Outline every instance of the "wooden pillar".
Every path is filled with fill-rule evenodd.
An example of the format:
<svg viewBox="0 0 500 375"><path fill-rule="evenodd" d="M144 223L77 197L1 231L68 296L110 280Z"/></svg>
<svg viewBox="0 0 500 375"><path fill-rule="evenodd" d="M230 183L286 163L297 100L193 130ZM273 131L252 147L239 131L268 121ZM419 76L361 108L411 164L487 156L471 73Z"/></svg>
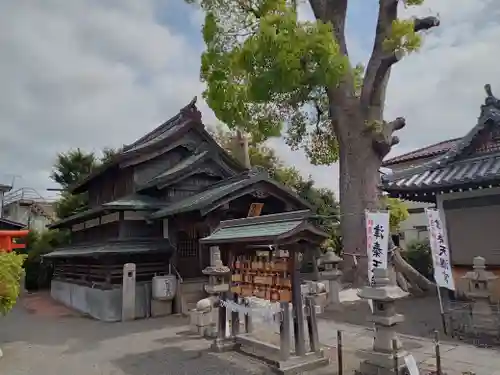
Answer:
<svg viewBox="0 0 500 375"><path fill-rule="evenodd" d="M316 313L316 307L315 300L313 296L307 296L306 299L306 308L308 309L309 313L307 317L307 321L308 329L310 344L311 351L316 352L320 350L319 342L317 322Z"/></svg>
<svg viewBox="0 0 500 375"><path fill-rule="evenodd" d="M295 351L297 356L302 356L306 354L305 343L304 318L303 303L301 293L300 268L299 255L299 250L298 246L294 246L290 251L292 275L292 299L294 323L294 331Z"/></svg>
<svg viewBox="0 0 500 375"><path fill-rule="evenodd" d="M290 317L289 302L280 302L281 311L280 332L280 356L282 361L288 360L290 356Z"/></svg>

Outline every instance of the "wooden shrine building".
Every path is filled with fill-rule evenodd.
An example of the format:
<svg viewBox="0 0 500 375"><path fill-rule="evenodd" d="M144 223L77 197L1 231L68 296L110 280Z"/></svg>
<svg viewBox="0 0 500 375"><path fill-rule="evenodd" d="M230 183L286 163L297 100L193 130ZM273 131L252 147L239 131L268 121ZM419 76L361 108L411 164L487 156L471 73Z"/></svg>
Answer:
<svg viewBox="0 0 500 375"><path fill-rule="evenodd" d="M483 256L489 268L500 270L500 232L497 227L500 220L500 100L493 96L490 87L486 85L487 98L482 106L478 122L464 137L459 140L446 152L422 164L398 171L391 175L382 176L382 188L392 196L410 201L434 203L440 211L446 227L455 282L459 290L465 288L461 276L471 268L474 256ZM500 283L497 282L495 294L500 298Z"/></svg>
<svg viewBox="0 0 500 375"><path fill-rule="evenodd" d="M210 252L201 250L199 240L210 234L222 220L246 217L252 203L263 203L261 215L307 209L310 205L288 188L269 178L267 172L258 168L246 169L221 148L205 129L194 100L166 122L123 149L119 154L70 189L74 193L87 193L89 198L89 209L54 223L50 228L63 228L71 230L71 245L48 254L43 258L54 263L54 276L51 289L54 298L99 319L116 321L116 314L120 311L119 300L123 264L129 262L136 263L137 287L136 301L146 300L146 286L156 274L176 273L180 282L175 307L176 311L185 313L200 299L204 297L203 286L206 280L201 271L210 263ZM136 302L137 316L143 316L145 308L141 302Z"/></svg>

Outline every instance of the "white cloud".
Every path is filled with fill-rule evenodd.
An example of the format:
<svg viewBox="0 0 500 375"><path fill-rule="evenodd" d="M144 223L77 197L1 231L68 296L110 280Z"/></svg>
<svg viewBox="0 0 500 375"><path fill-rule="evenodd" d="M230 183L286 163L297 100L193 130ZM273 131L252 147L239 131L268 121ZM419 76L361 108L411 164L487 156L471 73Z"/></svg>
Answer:
<svg viewBox="0 0 500 375"><path fill-rule="evenodd" d="M97 150L105 146L118 146L132 141L176 112L204 88L198 80L199 55L202 46L188 41L188 33L198 36L202 15L194 10L186 24L186 32L182 33L159 23L157 0L71 0L20 1L7 0L0 2L0 120L2 135L0 145L3 156L0 160L0 174L23 175L17 186L32 186L40 190L52 185L48 177L56 153L74 147ZM393 152L398 153L448 138L462 135L473 126L484 97L482 86L487 82L500 91L500 76L495 69L500 55L500 24L499 19L500 4L493 0L427 0L427 5L418 11L423 14L439 13L443 25L428 34L422 51L406 58L393 71L387 99L387 118L404 115L409 126L399 134L402 142ZM338 190L338 167L312 167L301 153L293 153L280 141L274 140L279 152L289 163L298 167L306 177L310 173L318 184ZM349 36L351 55L366 56L358 39ZM200 103L206 122L214 123L216 119L204 103ZM166 12L173 6L169 2Z"/></svg>

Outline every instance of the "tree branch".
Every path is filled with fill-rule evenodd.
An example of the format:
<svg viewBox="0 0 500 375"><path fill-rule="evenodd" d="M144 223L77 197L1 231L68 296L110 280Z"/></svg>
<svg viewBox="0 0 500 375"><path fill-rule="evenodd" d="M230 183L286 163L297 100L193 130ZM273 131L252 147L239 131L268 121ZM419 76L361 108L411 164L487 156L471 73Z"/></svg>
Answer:
<svg viewBox="0 0 500 375"><path fill-rule="evenodd" d="M368 98L368 107L378 108L381 113L383 110L383 102L385 101L385 97L384 93L390 73L390 68L404 57L403 51L396 51L388 56L383 57L380 62L376 71L370 92ZM440 22L438 18L431 16L419 19L415 19L414 24L414 30L415 32L427 30L433 27L439 26Z"/></svg>
<svg viewBox="0 0 500 375"><path fill-rule="evenodd" d="M398 0L380 0L379 5L379 9L375 37L372 52L366 70L361 93L361 104L363 109L369 109L370 105L370 100L378 69L384 56L383 44L390 32L392 24L397 18L398 4Z"/></svg>
<svg viewBox="0 0 500 375"><path fill-rule="evenodd" d="M382 160L390 151L391 147L399 143L399 138L393 135L394 132L400 130L406 126L406 120L402 117L397 117L394 121L388 122L383 122L380 129L376 129L374 133L373 140L373 148Z"/></svg>
<svg viewBox="0 0 500 375"><path fill-rule="evenodd" d="M333 26L335 39L339 43L342 54L348 57L348 52L345 35L345 24L347 12L347 6L348 0L309 0L312 9L316 19L320 20L326 23L330 22Z"/></svg>
<svg viewBox="0 0 500 375"><path fill-rule="evenodd" d="M348 0L309 0L312 9L316 19L324 22L325 23L331 23L333 27L333 32L335 39L339 45L340 51L344 56L348 57L348 51L345 33L345 26L347 11ZM354 79L352 73L349 68L349 72L342 83L337 88L327 88L327 91L330 103L336 103L337 106L342 106L347 98L355 96ZM334 115L330 109L330 114L332 117L333 122L335 118Z"/></svg>

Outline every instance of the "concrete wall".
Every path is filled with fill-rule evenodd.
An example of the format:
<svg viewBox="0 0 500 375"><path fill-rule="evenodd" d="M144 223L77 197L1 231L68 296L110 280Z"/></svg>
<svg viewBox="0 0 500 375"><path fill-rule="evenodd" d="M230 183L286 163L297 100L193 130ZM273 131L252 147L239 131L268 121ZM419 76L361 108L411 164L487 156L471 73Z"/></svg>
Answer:
<svg viewBox="0 0 500 375"><path fill-rule="evenodd" d="M51 287L51 297L55 300L81 313L86 314L96 319L108 322L112 322L121 321L122 297L122 291L121 286L108 290L104 290L57 280L52 280ZM147 314L147 310L149 303L146 299L146 284L149 284L149 290L151 290L150 283L137 283L135 311L136 318L145 318Z"/></svg>

